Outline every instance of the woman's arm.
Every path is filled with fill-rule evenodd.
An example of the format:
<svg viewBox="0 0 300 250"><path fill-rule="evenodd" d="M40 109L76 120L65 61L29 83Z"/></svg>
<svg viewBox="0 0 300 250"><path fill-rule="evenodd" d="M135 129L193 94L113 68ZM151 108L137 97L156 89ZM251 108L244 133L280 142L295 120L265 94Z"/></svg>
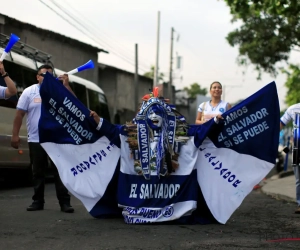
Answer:
<svg viewBox="0 0 300 250"><path fill-rule="evenodd" d="M195 122L196 125L200 125L206 122L202 120L202 112L199 112L198 110L197 116Z"/></svg>
<svg viewBox="0 0 300 250"><path fill-rule="evenodd" d="M231 104L227 103L226 111L232 108Z"/></svg>

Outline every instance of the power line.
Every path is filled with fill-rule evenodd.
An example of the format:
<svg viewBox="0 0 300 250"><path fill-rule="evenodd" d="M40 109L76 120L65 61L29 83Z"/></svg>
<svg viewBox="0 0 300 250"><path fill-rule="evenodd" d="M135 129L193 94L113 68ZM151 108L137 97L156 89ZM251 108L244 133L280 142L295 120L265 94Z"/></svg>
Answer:
<svg viewBox="0 0 300 250"><path fill-rule="evenodd" d="M70 21L57 11L47 4L41 0L38 0L57 15L64 20L73 27L78 30L82 33L84 34L95 42L100 45L99 40L97 40L89 34L84 30L83 30ZM132 61L121 54L117 52L114 51L114 49L112 49L112 54L116 55L117 56L131 65L134 66L134 64ZM65 14L74 20L74 19L70 14L63 10L62 10ZM140 70L145 72L149 70L147 70L141 67L140 66ZM85 26L81 25L84 29L89 30ZM58 7L57 4L56 7ZM62 6L61 8L63 8Z"/></svg>
<svg viewBox="0 0 300 250"><path fill-rule="evenodd" d="M123 50L124 53L128 53L130 54L130 58L133 54L134 55L135 52L133 48L124 48L124 45L119 45L121 44L117 42L117 39L115 39L106 34L105 32L101 31L101 35L106 37L108 39L110 43L114 43L119 49ZM94 31L99 32L99 27L97 26L82 14L72 7L72 4L69 4L68 1L63 1L68 5L68 9L71 9L80 16L81 16L83 20L90 24L94 29ZM149 61L141 56L139 56L139 58L146 62L147 66L154 64ZM132 52L130 53L128 52Z"/></svg>
<svg viewBox="0 0 300 250"><path fill-rule="evenodd" d="M64 13L68 16L75 22L85 29L86 30L92 35L102 42L105 46L110 48L111 51L113 51L113 53L111 53L131 61L133 60L132 58L128 58L128 56L121 53L120 53L113 48L110 44L103 40L102 39L99 35L100 34L95 35L97 32L90 30L90 28L85 25L84 22L85 21L77 21L79 20L78 16L75 16L66 9L61 5L59 4L54 0L50 0L52 3ZM81 16L81 14L78 15ZM131 54L130 57L132 56Z"/></svg>

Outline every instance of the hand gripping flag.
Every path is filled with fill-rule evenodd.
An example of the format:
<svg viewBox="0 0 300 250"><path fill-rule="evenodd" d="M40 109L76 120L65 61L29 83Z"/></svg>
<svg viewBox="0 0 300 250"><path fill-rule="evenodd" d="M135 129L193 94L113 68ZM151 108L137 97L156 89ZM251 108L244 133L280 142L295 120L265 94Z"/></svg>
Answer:
<svg viewBox="0 0 300 250"><path fill-rule="evenodd" d="M41 86L42 110L39 124L40 142L57 167L61 178L68 190L81 201L92 216L97 217L108 215L123 214L126 223L144 223L169 221L198 222L200 217L212 215L218 222L225 223L257 183L263 179L273 166L276 158L279 129L279 108L276 87L274 82L269 84L247 99L224 114L224 122L217 125L212 120L200 126L192 125L188 132L189 138L187 142L179 147L178 143L174 142L175 151L180 153L178 158L179 168L168 176L159 178L155 170L147 180L134 170L135 156L131 154L128 144L128 135L123 126L116 126L104 120L100 129L96 130L97 125L89 115L90 111L63 86L47 73ZM264 142L263 148L259 146Z"/></svg>

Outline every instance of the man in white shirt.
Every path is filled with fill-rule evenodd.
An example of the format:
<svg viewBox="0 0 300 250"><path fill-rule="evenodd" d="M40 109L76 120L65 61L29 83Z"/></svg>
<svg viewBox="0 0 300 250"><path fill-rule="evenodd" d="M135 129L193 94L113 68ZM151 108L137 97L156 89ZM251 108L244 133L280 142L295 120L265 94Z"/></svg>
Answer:
<svg viewBox="0 0 300 250"><path fill-rule="evenodd" d="M6 72L4 67L3 62L0 61L0 74L4 81L7 87L0 86L0 99L6 99L17 94L17 90L15 84L9 76L7 72Z"/></svg>
<svg viewBox="0 0 300 250"><path fill-rule="evenodd" d="M44 206L45 172L48 162L48 155L39 143L39 136L38 125L41 112L41 104L42 102L40 94L40 85L42 84L44 77L44 73L48 72L52 74L54 69L48 65L43 65L38 69L37 78L38 83L30 86L25 89L20 97L17 105L17 109L14 121L11 142L12 147L17 148L19 147L20 140L19 135L20 128L22 124L23 117L27 114L27 120L28 142L31 160L32 164L33 180L34 189L33 202L27 209L27 211L32 211L43 210ZM52 161L51 164L53 166L54 170L56 193L61 209L61 211L69 213L75 212L73 208L70 204L70 196L67 189L62 183L57 170ZM64 75L59 77L63 82L64 86L73 93L69 85L68 76Z"/></svg>
<svg viewBox="0 0 300 250"><path fill-rule="evenodd" d="M289 107L283 115L280 120L280 129L281 129L290 122L293 121L293 125L295 126L295 119L296 113L300 113L300 102ZM295 166L297 167L293 167L296 180L296 199L298 204L298 208L295 211L295 213L300 214L300 166Z"/></svg>

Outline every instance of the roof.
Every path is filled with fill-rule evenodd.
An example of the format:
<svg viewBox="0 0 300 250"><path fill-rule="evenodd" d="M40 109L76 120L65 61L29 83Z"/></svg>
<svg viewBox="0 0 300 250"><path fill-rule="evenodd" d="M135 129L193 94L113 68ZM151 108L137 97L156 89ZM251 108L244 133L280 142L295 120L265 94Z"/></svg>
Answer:
<svg viewBox="0 0 300 250"><path fill-rule="evenodd" d="M121 69L113 66L101 63L98 63L98 68L104 70L106 68L115 70L121 72L126 73L132 75L136 74L135 73ZM139 74L139 78L144 79L149 81L153 81L153 79L146 76L142 75Z"/></svg>
<svg viewBox="0 0 300 250"><path fill-rule="evenodd" d="M93 50L97 52L103 52L108 53L106 50L96 47L93 46L75 39L71 38L55 32L49 30L43 29L31 24L23 22L0 13L0 17L1 16L5 18L5 24L9 24L13 26L15 26L22 29L26 28L32 31L38 31L39 35L43 36L51 37L58 40L58 39L66 43L80 47L89 48L87 49Z"/></svg>

